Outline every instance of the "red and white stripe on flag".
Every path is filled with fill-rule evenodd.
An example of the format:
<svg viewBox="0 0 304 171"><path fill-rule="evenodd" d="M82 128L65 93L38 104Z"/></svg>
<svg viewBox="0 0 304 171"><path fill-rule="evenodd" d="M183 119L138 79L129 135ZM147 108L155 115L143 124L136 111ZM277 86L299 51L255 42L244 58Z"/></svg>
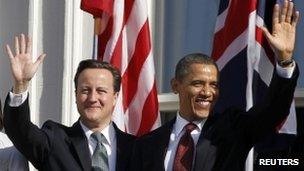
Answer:
<svg viewBox="0 0 304 171"><path fill-rule="evenodd" d="M113 114L113 119L120 129L124 130L129 133L139 136L144 134L160 126L160 117L159 113L155 75L154 63L151 44L148 18L146 0L99 0L98 3L89 3L93 0L82 0L81 9L90 13L95 17L101 18L101 34L98 35L98 59L109 62L120 69L122 77L122 83L118 101Z"/></svg>
<svg viewBox="0 0 304 171"><path fill-rule="evenodd" d="M260 27L267 24L268 26L272 23L266 23L264 19L265 13L272 11L273 5L277 2L274 0L220 0L220 8L216 23L213 46L212 56L216 61L221 71L233 58L235 58L242 51L246 48L246 55L242 57L246 58L247 64L247 71L246 104L247 111L253 105L254 85L254 72L258 73L262 81L268 86L270 82L275 63L275 58L274 53L263 34ZM295 107L293 102L290 110L290 114L282 124L278 126L278 132L292 134L296 134L296 124ZM271 19L271 16L267 16L267 19ZM237 77L238 72L233 75ZM238 90L234 91L238 93Z"/></svg>

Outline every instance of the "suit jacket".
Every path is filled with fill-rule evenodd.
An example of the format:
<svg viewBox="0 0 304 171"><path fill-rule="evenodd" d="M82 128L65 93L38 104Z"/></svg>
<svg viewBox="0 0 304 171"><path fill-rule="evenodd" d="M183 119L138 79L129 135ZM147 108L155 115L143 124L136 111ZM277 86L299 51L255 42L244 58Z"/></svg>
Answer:
<svg viewBox="0 0 304 171"><path fill-rule="evenodd" d="M39 170L69 170L78 171L82 170L89 171L91 170L91 158L88 145L88 142L79 122L74 123L72 127L67 127L61 124L51 121L46 121L40 130L37 126L30 122L28 99L19 107L9 107L8 96L5 103L4 114L5 112L4 122L5 129L7 134L19 151ZM113 123L116 134L117 143L116 170L119 171L128 170L129 166L130 154L131 156L135 137L120 131L114 123Z"/></svg>
<svg viewBox="0 0 304 171"><path fill-rule="evenodd" d="M196 148L193 170L202 170L206 171L213 170L221 170L225 171L230 170L234 171L243 170L247 154L254 144L270 132L274 130L276 126L284 120L288 114L293 97L299 72L297 66L291 79L287 79L280 77L275 73L263 103L255 105L248 112L239 109L231 108L222 113L217 115L211 114L208 118L202 129ZM159 171L164 170L164 160L166 153L172 128L175 122L175 118L158 129L136 140L131 167L132 170L139 170L150 171L148 170Z"/></svg>

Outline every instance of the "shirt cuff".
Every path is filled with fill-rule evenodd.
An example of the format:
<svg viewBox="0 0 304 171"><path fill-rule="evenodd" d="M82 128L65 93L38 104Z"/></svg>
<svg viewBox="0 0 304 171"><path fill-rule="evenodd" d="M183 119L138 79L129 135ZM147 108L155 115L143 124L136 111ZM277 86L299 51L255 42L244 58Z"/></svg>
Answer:
<svg viewBox="0 0 304 171"><path fill-rule="evenodd" d="M293 73L295 69L296 63L295 65L295 61L294 60L291 67L286 67L284 68L279 65L278 64L277 62L276 66L276 70L278 75L284 78L291 78Z"/></svg>
<svg viewBox="0 0 304 171"><path fill-rule="evenodd" d="M25 92L17 94L12 93L14 92L9 92L9 96L10 100L9 102L9 106L13 107L17 107L24 103L28 96L28 90L25 91Z"/></svg>

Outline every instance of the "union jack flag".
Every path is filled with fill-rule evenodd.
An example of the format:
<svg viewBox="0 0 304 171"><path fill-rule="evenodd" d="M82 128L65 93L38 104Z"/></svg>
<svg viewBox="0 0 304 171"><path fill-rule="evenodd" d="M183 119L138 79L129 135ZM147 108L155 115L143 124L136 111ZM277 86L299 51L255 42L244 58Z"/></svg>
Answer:
<svg viewBox="0 0 304 171"><path fill-rule="evenodd" d="M220 75L221 80L220 85L220 90L222 98L220 97L215 110L221 112L231 105L241 107L247 110L262 99L270 82L275 64L275 54L263 34L261 27L266 25L266 27L271 31L272 21L272 13L274 5L278 1L274 0L221 0L220 2L218 15L216 23L213 47L212 56L216 61L221 72ZM296 124L295 107L293 102L289 115L283 123L277 127L277 133L296 134ZM267 148L273 147L274 144L260 145L260 147Z"/></svg>

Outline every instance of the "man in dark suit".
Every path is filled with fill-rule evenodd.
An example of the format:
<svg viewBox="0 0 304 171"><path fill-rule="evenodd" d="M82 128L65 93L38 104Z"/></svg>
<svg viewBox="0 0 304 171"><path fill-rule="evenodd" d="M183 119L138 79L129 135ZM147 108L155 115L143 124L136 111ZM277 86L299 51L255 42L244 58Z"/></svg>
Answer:
<svg viewBox="0 0 304 171"><path fill-rule="evenodd" d="M264 103L256 105L247 112L232 108L227 110L223 113L215 115L212 111L219 94L218 83L219 85L219 71L215 62L207 56L199 53L187 55L179 61L176 67L175 76L171 82L173 92L179 96L179 110L175 118L158 129L140 138L136 142L133 157L134 162L131 168L134 170L151 170L155 171L168 170L202 170L206 171L213 170L244 170L244 166L247 155L250 150L256 142L282 122L289 112L289 108L292 101L299 73L295 63L292 58L292 53L294 48L295 36L295 29L299 15L297 11L292 18L293 8L293 3L286 1L281 12L277 4L274 9L273 26L273 33L271 34L264 28L263 30L271 45L275 48L278 62L268 93L265 98Z"/></svg>
<svg viewBox="0 0 304 171"><path fill-rule="evenodd" d="M36 72L39 65L43 60L46 54L42 54L33 64L31 54L31 41L23 35L15 38L15 57L7 44L6 48L11 64L12 73L14 80L14 85L5 102L4 117L4 124L7 134L19 151L39 170L84 170L88 171L93 170L128 170L128 165L133 146L134 137L119 130L111 120L112 114L120 88L121 77L119 71L108 63L94 60L83 60L79 65L74 79L77 108L80 115L79 120L71 127L67 127L63 125L52 121L48 121L40 128L30 122L30 115L28 97L28 86L31 79Z"/></svg>

